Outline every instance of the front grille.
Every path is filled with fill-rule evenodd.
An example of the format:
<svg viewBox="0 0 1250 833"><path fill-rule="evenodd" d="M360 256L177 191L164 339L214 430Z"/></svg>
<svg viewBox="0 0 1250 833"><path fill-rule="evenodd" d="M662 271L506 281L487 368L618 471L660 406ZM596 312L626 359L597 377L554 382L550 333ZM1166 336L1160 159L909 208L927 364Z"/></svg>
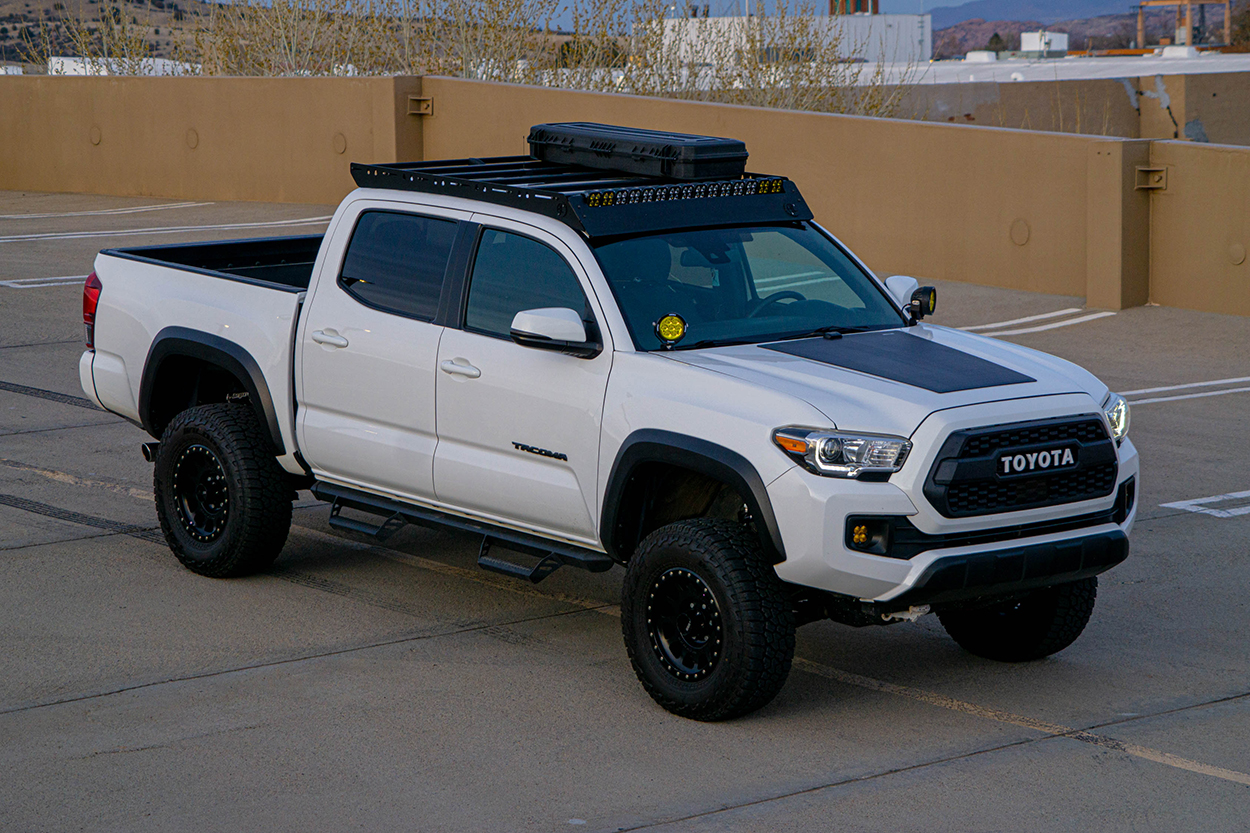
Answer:
<svg viewBox="0 0 1250 833"><path fill-rule="evenodd" d="M949 436L935 461L924 486L925 495L937 510L946 517L965 517L1024 510L1101 498L1111 494L1117 482L1118 465L1115 447L1101 418L1095 415L1082 416L957 431ZM1003 476L999 472L998 461L1003 454L1026 454L1058 447L1072 449L1078 464L1067 469Z"/></svg>
<svg viewBox="0 0 1250 833"><path fill-rule="evenodd" d="M1101 497L1110 493L1116 482L1116 463L1105 463L1089 469L1058 473L1011 481L982 480L952 483L947 492L947 506L953 515L976 515L1073 502Z"/></svg>
<svg viewBox="0 0 1250 833"><path fill-rule="evenodd" d="M968 438L959 454L960 458L982 457L1004 448L1069 441L1094 442L1108 437L1101 419L1092 418L1074 422L1038 424L972 436Z"/></svg>

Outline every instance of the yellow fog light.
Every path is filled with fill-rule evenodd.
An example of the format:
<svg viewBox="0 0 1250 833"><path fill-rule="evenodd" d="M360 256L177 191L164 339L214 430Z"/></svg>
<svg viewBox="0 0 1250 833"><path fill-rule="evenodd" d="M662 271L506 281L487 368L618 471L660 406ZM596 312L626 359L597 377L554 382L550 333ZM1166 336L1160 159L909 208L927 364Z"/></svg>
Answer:
<svg viewBox="0 0 1250 833"><path fill-rule="evenodd" d="M891 547L892 525L890 518L880 517L873 518L851 517L846 520L846 535L844 542L846 547L862 553L889 556Z"/></svg>
<svg viewBox="0 0 1250 833"><path fill-rule="evenodd" d="M655 326L656 335L666 346L674 344L682 339L686 333L687 325L681 316L674 314L668 314L659 319Z"/></svg>

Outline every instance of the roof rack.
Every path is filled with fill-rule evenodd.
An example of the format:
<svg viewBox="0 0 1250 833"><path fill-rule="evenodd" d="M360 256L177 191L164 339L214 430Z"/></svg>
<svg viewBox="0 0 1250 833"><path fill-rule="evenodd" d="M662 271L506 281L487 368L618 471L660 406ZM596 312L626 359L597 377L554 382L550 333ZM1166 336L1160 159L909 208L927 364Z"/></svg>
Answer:
<svg viewBox="0 0 1250 833"><path fill-rule="evenodd" d="M679 180L669 176L644 175L607 167L614 162L606 155L593 166L549 162L534 156L491 157L377 165L351 164L352 176L359 187L416 191L480 201L522 209L552 217L589 236L600 237L703 226L811 220L813 216L794 183L783 177L746 173L708 180ZM597 125L576 124L579 139ZM539 125L548 132L563 125ZM637 168L637 160L621 165ZM681 134L655 134L671 138Z"/></svg>

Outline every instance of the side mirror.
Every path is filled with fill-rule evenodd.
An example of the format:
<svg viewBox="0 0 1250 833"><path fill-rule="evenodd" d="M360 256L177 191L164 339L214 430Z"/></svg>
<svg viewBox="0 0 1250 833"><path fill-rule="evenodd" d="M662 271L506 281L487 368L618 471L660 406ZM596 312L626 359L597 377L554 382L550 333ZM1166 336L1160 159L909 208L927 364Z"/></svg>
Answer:
<svg viewBox="0 0 1250 833"><path fill-rule="evenodd" d="M551 350L583 358L591 358L602 352L602 345L596 341L588 341L586 327L579 313L569 308L538 308L518 312L512 321L510 335L514 342L526 347Z"/></svg>
<svg viewBox="0 0 1250 833"><path fill-rule="evenodd" d="M899 275L895 275L886 279L885 284L887 290L897 303L913 316L914 320L919 320L936 311L936 290L932 287L920 287L917 280L911 277Z"/></svg>
<svg viewBox="0 0 1250 833"><path fill-rule="evenodd" d="M900 275L894 275L885 280L886 289L900 307L906 307L910 304L913 293L919 289L919 282L912 277Z"/></svg>

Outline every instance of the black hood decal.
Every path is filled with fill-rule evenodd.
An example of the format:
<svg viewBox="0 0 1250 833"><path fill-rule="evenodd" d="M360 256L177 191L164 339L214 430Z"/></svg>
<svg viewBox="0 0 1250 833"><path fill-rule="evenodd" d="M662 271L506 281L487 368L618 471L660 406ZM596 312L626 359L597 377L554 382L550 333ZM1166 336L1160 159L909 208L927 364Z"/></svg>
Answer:
<svg viewBox="0 0 1250 833"><path fill-rule="evenodd" d="M941 393L1032 382L1036 379L989 361L904 331L892 330L848 335L842 338L814 338L760 345L767 349L860 372Z"/></svg>

